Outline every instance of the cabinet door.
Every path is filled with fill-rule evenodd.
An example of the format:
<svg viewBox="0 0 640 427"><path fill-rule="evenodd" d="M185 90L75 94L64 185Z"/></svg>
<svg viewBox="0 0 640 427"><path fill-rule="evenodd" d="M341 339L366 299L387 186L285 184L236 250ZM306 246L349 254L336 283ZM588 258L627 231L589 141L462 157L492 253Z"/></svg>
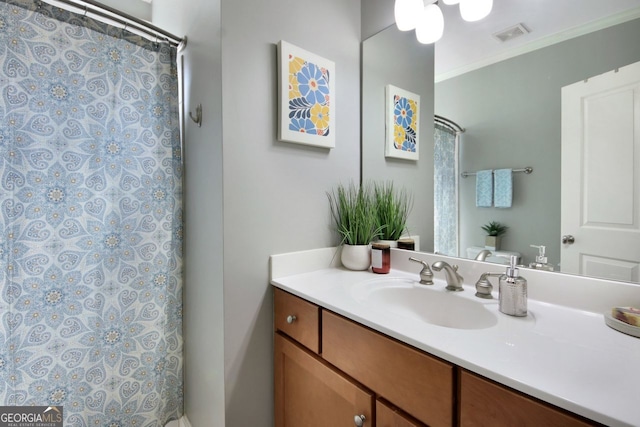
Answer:
<svg viewBox="0 0 640 427"><path fill-rule="evenodd" d="M415 349L326 310L322 310L322 357L331 364L420 421L432 427L451 427L454 423L454 387L453 366Z"/></svg>
<svg viewBox="0 0 640 427"><path fill-rule="evenodd" d="M354 416L364 415L365 420L364 426L371 427L375 425L373 405L374 401L373 395L344 377L325 362L303 349L279 333L275 334L275 379L275 427L354 427Z"/></svg>
<svg viewBox="0 0 640 427"><path fill-rule="evenodd" d="M592 424L581 419L549 405L539 402L522 394L463 370L460 375L460 427L537 427L541 426L550 427L581 427L599 425L596 423Z"/></svg>
<svg viewBox="0 0 640 427"><path fill-rule="evenodd" d="M426 427L422 423L407 416L385 402L378 400L376 402L376 427Z"/></svg>

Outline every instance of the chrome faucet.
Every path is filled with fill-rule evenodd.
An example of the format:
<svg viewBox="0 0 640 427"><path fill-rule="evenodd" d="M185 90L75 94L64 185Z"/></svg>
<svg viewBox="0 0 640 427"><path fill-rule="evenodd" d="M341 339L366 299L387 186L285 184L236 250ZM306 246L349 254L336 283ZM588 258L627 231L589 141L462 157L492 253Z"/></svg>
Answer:
<svg viewBox="0 0 640 427"><path fill-rule="evenodd" d="M444 269L447 284L446 289L452 291L462 291L464 290L462 286L463 278L457 271L458 267L456 264L452 266L447 263L443 261L436 261L431 266L434 271L439 271Z"/></svg>
<svg viewBox="0 0 640 427"><path fill-rule="evenodd" d="M476 293L475 296L480 298L487 299L491 299L493 298L492 294L493 286L489 280L489 277L499 277L503 275L503 273L494 273L488 272L482 274L478 280L475 285L476 289Z"/></svg>
<svg viewBox="0 0 640 427"><path fill-rule="evenodd" d="M426 262L410 256L409 260L415 262L422 263L423 267L419 274L420 276L420 283L424 285L434 285L433 278L433 274L429 266Z"/></svg>
<svg viewBox="0 0 640 427"><path fill-rule="evenodd" d="M492 256L492 252L486 249L484 249L480 251L475 258L475 260L481 261L485 261L488 257Z"/></svg>

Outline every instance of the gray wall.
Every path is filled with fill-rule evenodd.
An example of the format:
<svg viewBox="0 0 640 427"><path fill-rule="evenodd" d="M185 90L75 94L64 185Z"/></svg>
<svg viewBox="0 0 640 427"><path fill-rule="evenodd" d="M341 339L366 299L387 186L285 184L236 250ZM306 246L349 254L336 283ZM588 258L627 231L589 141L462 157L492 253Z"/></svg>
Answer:
<svg viewBox="0 0 640 427"><path fill-rule="evenodd" d="M395 25L376 34L362 43L362 174L364 182L372 180L379 181L392 180L398 188L405 188L413 194L414 206L408 221L409 234L420 236L420 250L433 251L433 185L434 179L433 156L434 150L433 137L434 133L433 118L433 86L434 66L433 45L423 45L418 42L413 31L407 32L398 31ZM385 157L385 86L391 84L421 96L419 107L420 116L419 129L419 161L412 161Z"/></svg>
<svg viewBox="0 0 640 427"><path fill-rule="evenodd" d="M325 192L340 182L358 181L359 175L360 107L359 61L360 45L360 0L331 0L323 2L320 12L310 0L280 2L184 0L177 6L170 0L155 0L154 5L154 22L177 34L187 34L189 40L186 52L186 110L194 110L198 102L203 104L203 128L197 128L187 118L186 161L185 314L185 396L186 414L194 427L217 426L268 426L273 424L273 303L269 280L268 259L271 254L330 246L337 243L330 229L328 204ZM336 65L336 148L329 150L276 141L277 102L276 42L284 40L334 61Z"/></svg>
<svg viewBox="0 0 640 427"><path fill-rule="evenodd" d="M328 201L325 192L340 182L358 181L359 175L360 107L360 0L326 0L320 4L310 0L267 1L259 0L242 1L222 0L222 56L224 175L224 305L226 426L233 427L272 425L273 414L273 313L272 291L269 284L268 257L273 254L329 246L337 243L330 229ZM332 150L276 141L277 103L276 42L284 40L335 62L336 147Z"/></svg>
<svg viewBox="0 0 640 427"><path fill-rule="evenodd" d="M561 87L640 60L640 19L570 40L492 65L436 84L435 89L435 113L454 120L467 129L461 144L461 170L471 171L509 167L534 167L532 175L514 174L514 196L512 209L480 208L475 207L475 177L460 178L460 191L461 255L470 246L484 246L484 235L479 226L493 220L507 224L510 228L503 240L503 249L522 252L527 263L533 260L538 251L529 244L547 245L550 262L557 264L560 258L560 181Z"/></svg>
<svg viewBox="0 0 640 427"><path fill-rule="evenodd" d="M179 36L188 35L188 44L184 51L185 87L184 102L187 115L201 103L203 107L203 124L199 129L187 116L185 123L185 175L184 190L185 230L183 312L185 411L193 427L225 425L223 299L223 211L222 204L223 186L221 45L220 28L220 0L183 0L178 4L172 0L153 0L153 23Z"/></svg>

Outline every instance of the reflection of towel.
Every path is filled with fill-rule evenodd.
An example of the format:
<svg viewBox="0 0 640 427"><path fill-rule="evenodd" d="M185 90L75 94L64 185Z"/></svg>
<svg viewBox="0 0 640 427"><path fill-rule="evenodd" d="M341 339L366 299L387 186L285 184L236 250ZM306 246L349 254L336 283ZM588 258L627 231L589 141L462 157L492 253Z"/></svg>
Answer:
<svg viewBox="0 0 640 427"><path fill-rule="evenodd" d="M476 207L491 207L493 200L493 183L492 170L485 170L476 172Z"/></svg>
<svg viewBox="0 0 640 427"><path fill-rule="evenodd" d="M512 169L500 169L494 171L494 203L496 208L510 208L512 205L513 192L512 173Z"/></svg>

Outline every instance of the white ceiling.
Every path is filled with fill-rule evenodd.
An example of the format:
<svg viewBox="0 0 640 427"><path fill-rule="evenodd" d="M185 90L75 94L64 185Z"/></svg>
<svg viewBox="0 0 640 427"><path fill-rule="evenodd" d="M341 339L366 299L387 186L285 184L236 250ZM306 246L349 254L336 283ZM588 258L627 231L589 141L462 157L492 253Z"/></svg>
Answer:
<svg viewBox="0 0 640 427"><path fill-rule="evenodd" d="M445 18L445 28L443 37L435 45L435 69L436 81L440 81L489 64L541 47L602 28L632 19L640 17L640 0L494 0L492 12L488 17L480 21L471 23L463 21L459 13L459 5L449 6L439 2ZM491 35L518 24L523 24L531 32L506 42L499 41Z"/></svg>

